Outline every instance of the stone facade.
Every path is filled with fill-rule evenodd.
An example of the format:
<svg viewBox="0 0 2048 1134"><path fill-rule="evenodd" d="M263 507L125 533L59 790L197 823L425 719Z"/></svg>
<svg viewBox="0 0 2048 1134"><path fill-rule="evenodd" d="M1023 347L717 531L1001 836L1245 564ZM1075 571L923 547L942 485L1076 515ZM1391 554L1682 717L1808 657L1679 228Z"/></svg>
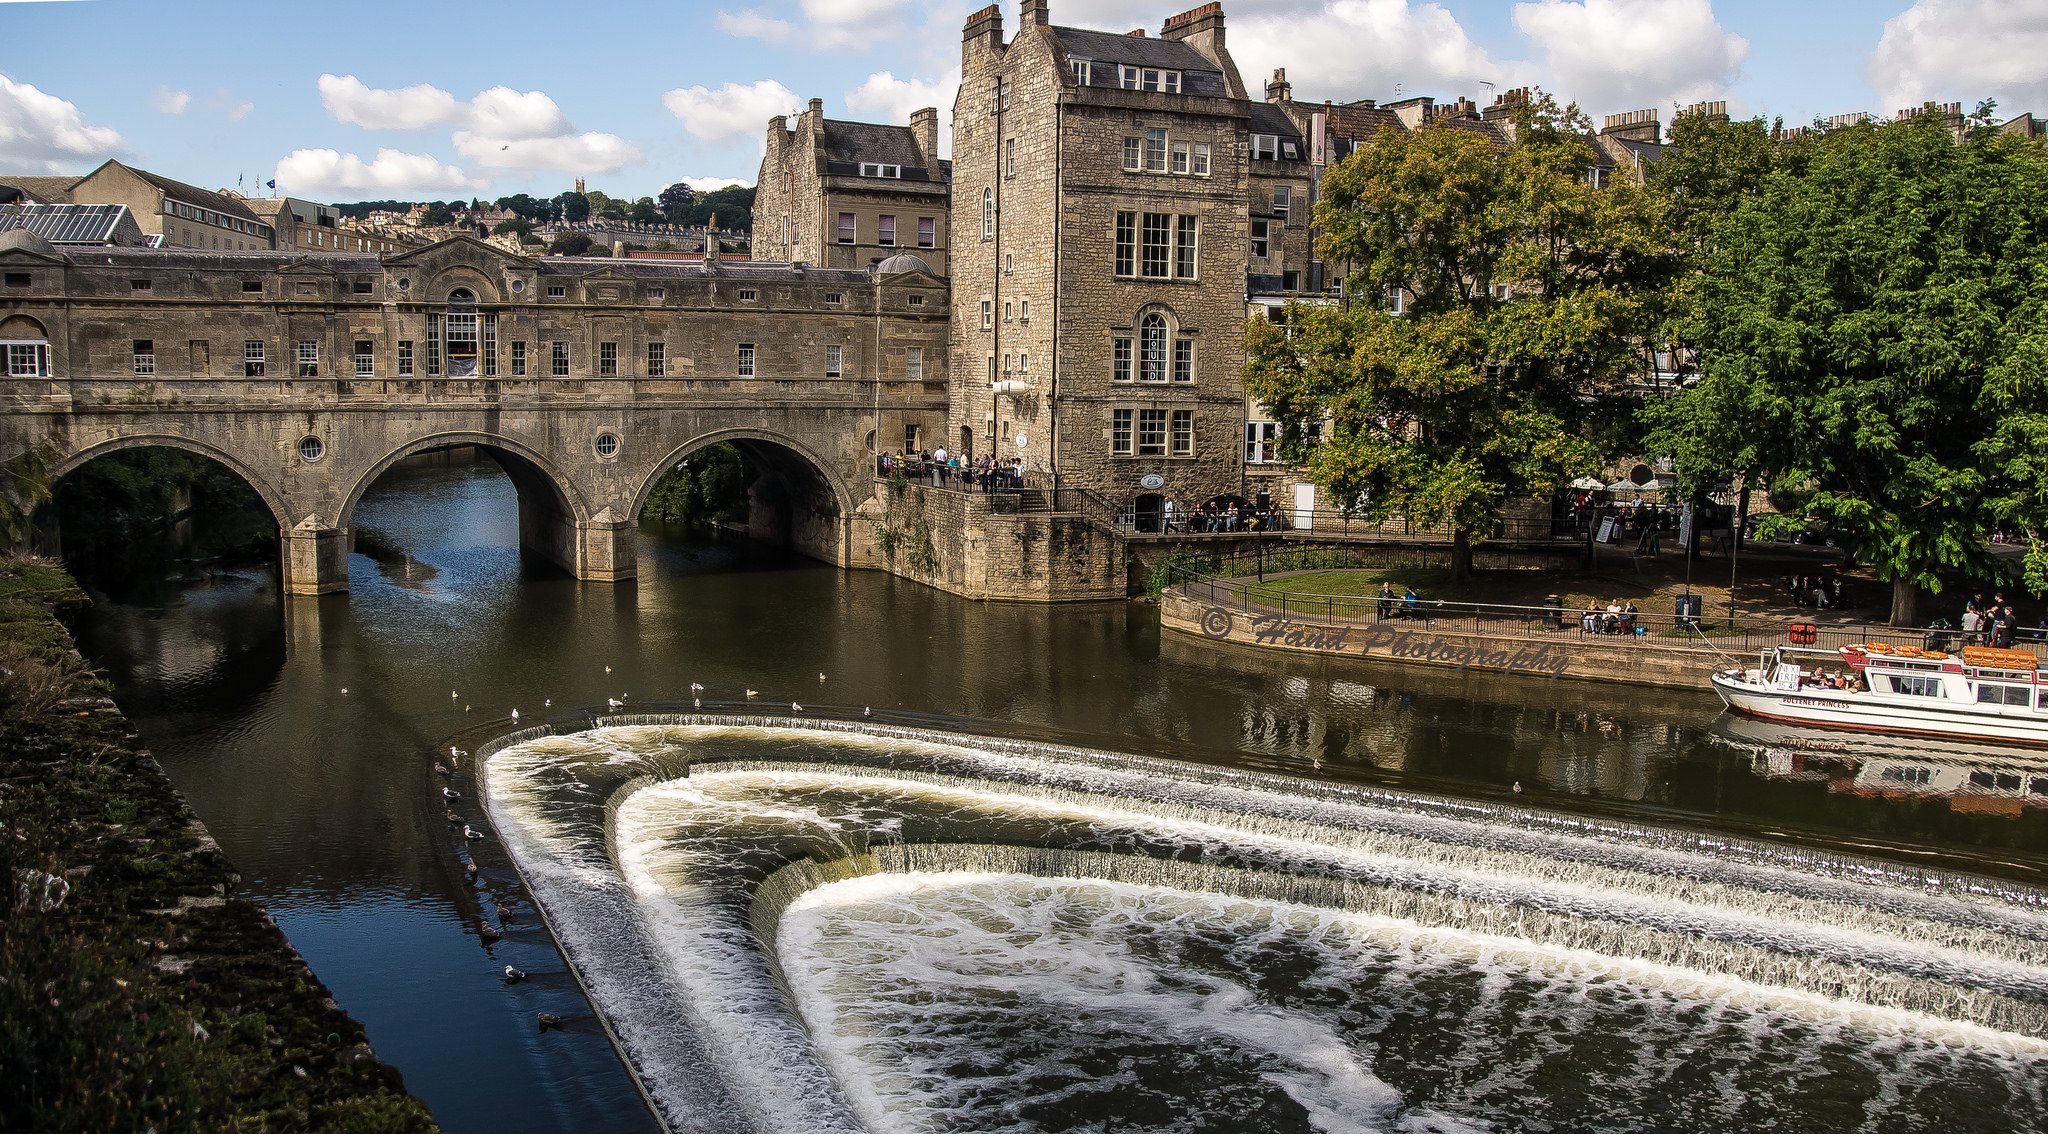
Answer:
<svg viewBox="0 0 2048 1134"><path fill-rule="evenodd" d="M753 213L753 258L845 269L865 269L895 254L910 251L938 275L946 274L948 239L947 163L938 157L936 109L917 110L908 128L825 119L821 100L813 99L793 125L782 115L769 121Z"/></svg>
<svg viewBox="0 0 2048 1134"><path fill-rule="evenodd" d="M631 528L655 480L691 451L722 440L737 443L764 473L753 494L757 530L834 564L880 566L851 517L872 492L874 439L940 429L944 420L946 283L926 272L868 273L713 260L701 264L514 256L465 237L397 255L184 252L109 248L66 254L11 233L0 254L0 454L42 443L55 445L59 475L99 454L149 444L185 448L216 459L251 483L283 530L286 587L297 594L344 589L349 524L356 501L374 479L407 455L458 444L476 444L504 466L520 493L522 543L585 579L617 580L635 575Z"/></svg>
<svg viewBox="0 0 2048 1134"><path fill-rule="evenodd" d="M162 247L231 251L268 250L274 248L275 234L270 224L250 211L238 197L202 189L111 160L72 183L64 198L73 203L126 205L145 234L160 237Z"/></svg>
<svg viewBox="0 0 2048 1134"><path fill-rule="evenodd" d="M1171 497L1188 505L1242 491L1242 340L1252 168L1246 147L1252 109L1225 45L1221 7L1213 3L1168 20L1158 39L1057 27L1042 0L1024 0L1017 35L1006 42L999 8L974 13L963 28L962 82L954 110L954 321L949 443L963 453L1022 459L1032 474L1064 490L1082 489L1117 509Z"/></svg>

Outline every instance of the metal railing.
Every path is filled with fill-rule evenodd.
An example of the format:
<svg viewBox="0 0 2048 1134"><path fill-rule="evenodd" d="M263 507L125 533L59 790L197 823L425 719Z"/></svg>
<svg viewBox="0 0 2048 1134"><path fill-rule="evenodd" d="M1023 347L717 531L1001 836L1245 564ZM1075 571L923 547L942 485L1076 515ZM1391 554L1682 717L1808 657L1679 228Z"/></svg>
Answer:
<svg viewBox="0 0 2048 1134"><path fill-rule="evenodd" d="M1679 613L1574 609L1566 606L1463 602L1419 597L1411 603L1403 596L1346 596L1287 591L1282 582L1265 582L1253 577L1259 563L1266 572L1357 567L1347 552L1328 549L1277 550L1264 556L1207 557L1168 565L1166 585L1190 600L1256 616L1332 625L1384 625L1391 629L1456 632L1495 637L1565 639L1625 648L1641 645L1691 649L1740 657L1773 645L1793 644L1794 625L1811 629L1798 643L1826 650L1863 642L1954 651L1964 644L1961 631L1868 623L1836 624L1751 614L1731 618L1702 609L1697 617ZM2043 656L2048 643L2021 639L2015 645Z"/></svg>

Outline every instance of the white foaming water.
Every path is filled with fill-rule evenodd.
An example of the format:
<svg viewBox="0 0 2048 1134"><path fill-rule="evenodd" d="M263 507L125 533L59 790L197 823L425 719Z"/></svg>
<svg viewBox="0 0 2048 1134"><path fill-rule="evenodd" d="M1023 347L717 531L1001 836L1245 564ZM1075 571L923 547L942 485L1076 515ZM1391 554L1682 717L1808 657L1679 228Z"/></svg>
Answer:
<svg viewBox="0 0 2048 1134"><path fill-rule="evenodd" d="M558 936L666 1119L679 1130L1242 1129L1398 1130L1697 1127L1686 1115L1717 1115L1714 1125L1897 1130L1935 1114L1954 1129L2021 1129L2048 1105L2048 916L2034 891L1823 856L1810 868L1778 848L1501 809L1029 745L841 725L807 729L730 720L712 726L619 728L535 741L492 755L484 772L489 807ZM1573 1096L1601 1098L1603 1110L1573 1111ZM1967 1097L1960 1120L1934 1100ZM1684 1114L1658 1110L1661 1094L1683 1100Z"/></svg>

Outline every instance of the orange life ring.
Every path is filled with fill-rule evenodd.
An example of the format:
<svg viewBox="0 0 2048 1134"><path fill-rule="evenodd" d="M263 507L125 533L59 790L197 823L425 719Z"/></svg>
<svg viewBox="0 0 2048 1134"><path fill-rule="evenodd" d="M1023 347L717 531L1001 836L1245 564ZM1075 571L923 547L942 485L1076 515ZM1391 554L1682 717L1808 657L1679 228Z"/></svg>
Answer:
<svg viewBox="0 0 2048 1134"><path fill-rule="evenodd" d="M1948 658L1949 654L1943 651L1935 650L1928 650L1919 655L1924 658L1932 660L1944 660Z"/></svg>
<svg viewBox="0 0 2048 1134"><path fill-rule="evenodd" d="M1890 645L1882 643L1871 643L1862 648L1869 653L1883 655L1888 655L1894 653L1893 649Z"/></svg>
<svg viewBox="0 0 2048 1134"><path fill-rule="evenodd" d="M1918 647L1907 645L1903 645L1894 648L1892 652L1895 656L1905 658L1916 658L1922 656L1922 650Z"/></svg>

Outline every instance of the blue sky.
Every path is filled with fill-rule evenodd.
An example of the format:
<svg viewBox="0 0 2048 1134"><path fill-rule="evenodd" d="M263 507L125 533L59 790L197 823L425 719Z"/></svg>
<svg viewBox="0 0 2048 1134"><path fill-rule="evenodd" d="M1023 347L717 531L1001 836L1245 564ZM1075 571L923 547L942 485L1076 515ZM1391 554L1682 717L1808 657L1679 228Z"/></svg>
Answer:
<svg viewBox="0 0 2048 1134"><path fill-rule="evenodd" d="M753 181L766 119L819 96L832 116L902 122L917 105L951 106L961 25L973 0L734 0L728 3L537 4L514 0L462 8L372 0L329 6L206 0L0 0L0 173L83 172L110 155L200 186L278 190L323 200L553 195L579 176L616 197L652 195L671 182ZM1299 99L1485 95L1532 82L1604 114L1723 97L1735 112L1806 122L1817 115L1996 97L2004 113L2048 112L2048 2L2015 0L1225 0L1230 48L1254 90L1276 66L1286 66ZM1113 30L1151 29L1192 1L1050 0L1054 22ZM1015 0L1004 2L1007 30L1017 28Z"/></svg>

